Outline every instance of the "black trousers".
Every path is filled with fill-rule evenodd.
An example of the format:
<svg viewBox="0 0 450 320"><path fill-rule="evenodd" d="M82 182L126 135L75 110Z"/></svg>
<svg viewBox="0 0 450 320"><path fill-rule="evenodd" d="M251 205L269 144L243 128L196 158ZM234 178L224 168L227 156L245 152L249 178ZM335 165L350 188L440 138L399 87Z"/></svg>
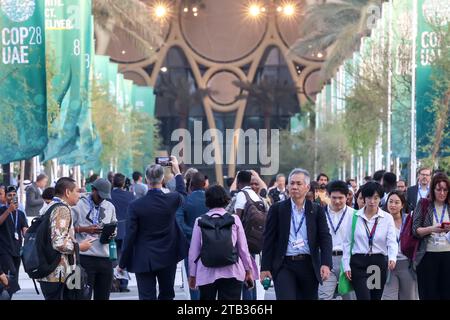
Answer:
<svg viewBox="0 0 450 320"><path fill-rule="evenodd" d="M88 276L88 283L91 288L91 297L92 295L92 289L94 293L94 300L109 300L110 292L113 276L112 262L108 258L88 256L86 255L80 255L80 261L81 265L85 270Z"/></svg>
<svg viewBox="0 0 450 320"><path fill-rule="evenodd" d="M205 285L199 286L200 294L200 300L240 300L241 296L242 286L242 282L234 278L225 278L221 279L218 279L213 283Z"/></svg>
<svg viewBox="0 0 450 320"><path fill-rule="evenodd" d="M281 268L274 278L274 286L277 300L318 300L318 287L319 283L316 277L310 256L306 255L304 259L295 261L285 258Z"/></svg>
<svg viewBox="0 0 450 320"><path fill-rule="evenodd" d="M62 300L61 293L61 292L64 288L64 283L58 282L46 282L42 281L38 283L40 283L40 287L45 300Z"/></svg>
<svg viewBox="0 0 450 320"><path fill-rule="evenodd" d="M20 257L15 257L8 254L2 254L0 257L0 262L1 268L6 275L10 274L9 275L9 283L8 292L11 297L16 292L20 290L19 281L19 270L21 261Z"/></svg>
<svg viewBox="0 0 450 320"><path fill-rule="evenodd" d="M374 254L370 255L360 254L351 255L350 264L352 280L352 284L356 294L357 300L381 300L387 276L387 257L381 254Z"/></svg>
<svg viewBox="0 0 450 320"><path fill-rule="evenodd" d="M417 275L419 296L420 300L450 300L450 252L427 252L417 267Z"/></svg>
<svg viewBox="0 0 450 320"><path fill-rule="evenodd" d="M158 297L158 300L173 300L175 296L174 286L176 271L177 264L175 264L162 269L157 271L142 273L136 273L136 278L138 287L139 297L140 300L156 300ZM157 298L156 289L156 280L158 281L159 289L159 293Z"/></svg>

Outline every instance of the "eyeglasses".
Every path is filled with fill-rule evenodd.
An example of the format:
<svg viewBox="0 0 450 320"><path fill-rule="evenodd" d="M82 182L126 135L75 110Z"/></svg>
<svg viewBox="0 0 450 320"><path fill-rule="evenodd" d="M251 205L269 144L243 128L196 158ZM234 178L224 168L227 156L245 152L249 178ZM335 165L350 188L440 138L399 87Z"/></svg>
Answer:
<svg viewBox="0 0 450 320"><path fill-rule="evenodd" d="M418 175L426 177L430 177L432 175L430 174L425 174L421 173Z"/></svg>
<svg viewBox="0 0 450 320"><path fill-rule="evenodd" d="M448 189L435 189L435 192L440 193L448 193Z"/></svg>

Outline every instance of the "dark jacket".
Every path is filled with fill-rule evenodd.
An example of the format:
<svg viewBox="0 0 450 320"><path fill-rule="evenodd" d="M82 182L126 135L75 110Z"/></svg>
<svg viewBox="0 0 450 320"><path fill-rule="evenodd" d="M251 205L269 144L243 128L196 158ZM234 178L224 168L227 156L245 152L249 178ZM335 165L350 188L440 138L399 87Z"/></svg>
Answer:
<svg viewBox="0 0 450 320"><path fill-rule="evenodd" d="M126 222L129 204L135 199L132 193L119 188L115 188L111 193L111 201L115 208L116 214L116 218L118 221L117 237L115 238L118 240L123 240L125 236L126 226Z"/></svg>
<svg viewBox="0 0 450 320"><path fill-rule="evenodd" d="M205 190L196 190L187 196L185 201L182 206L177 211L177 220L184 233L189 240L192 238L192 233L196 218L201 216L201 215L205 214L210 210L206 207L205 200Z"/></svg>
<svg viewBox="0 0 450 320"><path fill-rule="evenodd" d="M164 194L161 190L149 190L146 195L132 202L129 207L126 228L126 233L124 241L122 255L119 266L122 268L127 268L127 271L135 273L142 273L156 271L175 264L184 259L188 253L188 242L181 229L176 221L176 211L182 203L182 194L185 194L185 187L183 179L181 175L176 175L176 188L177 192Z"/></svg>
<svg viewBox="0 0 450 320"><path fill-rule="evenodd" d="M417 202L418 190L418 185L415 185L408 188L406 194L408 208L409 212L414 210L416 206Z"/></svg>
<svg viewBox="0 0 450 320"><path fill-rule="evenodd" d="M430 236L432 235L428 235L422 238L417 234L417 229L421 227L429 227L433 225L433 215L435 207L434 203L428 199L421 199L417 205L416 209L413 213L413 224L412 229L413 235L417 238L421 239L416 254L414 265L416 267L419 265L426 252L427 243Z"/></svg>
<svg viewBox="0 0 450 320"><path fill-rule="evenodd" d="M35 183L33 183L27 187L26 192L26 207L25 209L27 216L39 216L39 212L43 205L44 205L44 201L41 194L39 189Z"/></svg>
<svg viewBox="0 0 450 320"><path fill-rule="evenodd" d="M291 224L291 210L292 212L291 198L283 201L276 203L269 209L264 235L264 241L262 254L261 271L271 271L273 277L275 278L282 265L287 250ZM332 240L324 212L322 208L316 204L306 199L305 208L305 222L307 227L308 241L314 270L318 281L322 283L320 272L320 266L326 265L332 268Z"/></svg>

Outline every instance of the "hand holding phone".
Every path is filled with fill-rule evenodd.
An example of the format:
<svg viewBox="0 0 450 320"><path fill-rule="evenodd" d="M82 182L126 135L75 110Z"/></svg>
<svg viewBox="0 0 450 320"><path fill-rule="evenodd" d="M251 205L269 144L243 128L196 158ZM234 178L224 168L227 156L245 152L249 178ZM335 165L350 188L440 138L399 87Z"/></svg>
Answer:
<svg viewBox="0 0 450 320"><path fill-rule="evenodd" d="M447 227L447 228L450 227L450 222L442 222L441 224L441 228L444 229Z"/></svg>
<svg viewBox="0 0 450 320"><path fill-rule="evenodd" d="M158 164L164 167L168 167L171 166L170 157L156 157L155 160L155 164Z"/></svg>

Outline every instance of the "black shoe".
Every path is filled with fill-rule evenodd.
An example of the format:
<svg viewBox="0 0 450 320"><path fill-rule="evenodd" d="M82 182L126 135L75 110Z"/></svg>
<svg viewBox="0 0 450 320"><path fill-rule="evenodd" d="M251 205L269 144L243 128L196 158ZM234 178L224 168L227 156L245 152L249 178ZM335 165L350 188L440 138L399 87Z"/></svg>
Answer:
<svg viewBox="0 0 450 320"><path fill-rule="evenodd" d="M130 292L130 289L126 288L122 288L121 287L120 292Z"/></svg>

